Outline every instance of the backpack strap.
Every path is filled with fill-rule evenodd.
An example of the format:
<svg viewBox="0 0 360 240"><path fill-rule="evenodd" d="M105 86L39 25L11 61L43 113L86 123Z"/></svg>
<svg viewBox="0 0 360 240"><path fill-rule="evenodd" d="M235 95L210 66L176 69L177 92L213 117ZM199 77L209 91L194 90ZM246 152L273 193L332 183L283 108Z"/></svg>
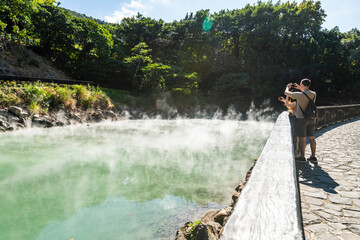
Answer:
<svg viewBox="0 0 360 240"><path fill-rule="evenodd" d="M315 94L314 99L311 100L308 95L304 92L301 93L305 94L305 96L309 99L309 103L307 104L310 104L310 101L314 101L314 100L316 96ZM301 110L303 114L303 117L305 115L304 111L301 107L299 103L298 105Z"/></svg>
<svg viewBox="0 0 360 240"><path fill-rule="evenodd" d="M306 95L307 98L311 101L311 100L308 95L304 92L301 92ZM315 95L313 100L312 98L312 102L314 100L316 95Z"/></svg>
<svg viewBox="0 0 360 240"><path fill-rule="evenodd" d="M299 103L298 105L301 110L303 114L303 117L305 115L304 111L301 107Z"/></svg>

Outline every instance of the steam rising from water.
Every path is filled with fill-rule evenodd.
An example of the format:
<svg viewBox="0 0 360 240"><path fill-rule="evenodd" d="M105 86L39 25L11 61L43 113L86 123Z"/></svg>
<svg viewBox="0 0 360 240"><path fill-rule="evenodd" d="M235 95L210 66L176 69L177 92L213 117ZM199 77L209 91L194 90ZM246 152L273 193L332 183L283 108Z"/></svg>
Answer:
<svg viewBox="0 0 360 240"><path fill-rule="evenodd" d="M170 94L164 93L162 97L156 100L156 107L158 114L142 112L138 112L137 110L122 110L122 117L125 119L131 119L135 116L136 119L180 119L195 119L193 118L201 119L224 120L242 120L271 121L275 121L279 113L275 111L270 105L270 100L265 100L258 109L252 102L250 106L246 113L237 112L234 106L230 106L225 112L217 106L208 106L206 107L194 106L190 109L188 109L187 113L180 114L177 109L168 104Z"/></svg>
<svg viewBox="0 0 360 240"><path fill-rule="evenodd" d="M0 231L5 239L47 239L51 236L59 236L50 239L83 238L89 233L89 226L93 226L87 239L98 239L107 232L116 232L116 237L109 234L106 239L144 239L144 236L130 229L138 229L147 234L148 239L169 239L181 224L204 212L210 207L218 207L229 203L233 189L243 178L246 172L252 164L252 160L258 156L274 123L269 122L195 119L154 120L128 120L87 125L79 125L49 129L27 129L2 135L0 141L1 154L0 165L0 200L3 213L0 217Z"/></svg>

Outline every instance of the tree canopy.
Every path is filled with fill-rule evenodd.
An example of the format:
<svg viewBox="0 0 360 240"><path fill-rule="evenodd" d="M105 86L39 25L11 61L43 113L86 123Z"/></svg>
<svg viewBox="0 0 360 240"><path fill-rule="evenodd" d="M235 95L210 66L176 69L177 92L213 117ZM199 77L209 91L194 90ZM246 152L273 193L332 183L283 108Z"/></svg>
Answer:
<svg viewBox="0 0 360 240"><path fill-rule="evenodd" d="M231 105L239 108L250 103L261 104L265 99L269 99L274 103L288 82L294 82L306 77L313 80L312 88L318 92L320 104L358 102L360 89L360 31L356 29L343 33L336 27L332 29L325 29L321 27L326 15L319 1L305 0L301 3L291 2L282 3L262 2L253 5L247 4L243 9L223 10L211 15L209 10L200 10L195 13L189 13L181 20L167 23L162 20L151 19L140 14L136 16L123 19L120 24L102 24L103 22L59 7L51 0L5 0L0 3L0 30L9 33L26 35L39 40L32 47L41 54L47 57L75 79L90 80L103 84L138 92L150 93L160 91L167 91L206 98L208 102L212 102L224 107Z"/></svg>

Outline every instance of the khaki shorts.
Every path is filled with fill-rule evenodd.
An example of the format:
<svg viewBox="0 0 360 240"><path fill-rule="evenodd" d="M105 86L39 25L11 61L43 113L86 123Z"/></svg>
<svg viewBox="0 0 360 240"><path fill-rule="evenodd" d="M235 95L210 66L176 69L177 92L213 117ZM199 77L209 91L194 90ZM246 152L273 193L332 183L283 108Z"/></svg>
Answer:
<svg viewBox="0 0 360 240"><path fill-rule="evenodd" d="M296 136L301 137L305 137L314 136L315 132L316 122L316 118L310 118L306 119L302 118L296 118L295 123L295 132Z"/></svg>

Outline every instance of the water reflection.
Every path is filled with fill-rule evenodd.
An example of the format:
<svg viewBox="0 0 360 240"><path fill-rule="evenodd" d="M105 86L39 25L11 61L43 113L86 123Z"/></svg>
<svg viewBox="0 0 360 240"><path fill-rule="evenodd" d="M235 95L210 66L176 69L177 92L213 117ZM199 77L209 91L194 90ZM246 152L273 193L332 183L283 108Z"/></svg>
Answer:
<svg viewBox="0 0 360 240"><path fill-rule="evenodd" d="M69 218L63 221L55 221L50 223L42 229L36 240L46 240L50 239L55 240L72 239L85 239L89 240L96 239L131 239L135 240L152 239L171 239L175 233L173 230L179 227L179 222L185 222L194 217L199 211L199 207L194 203L190 203L183 198L166 195L163 199L157 199L142 203L137 201L127 200L124 198L109 198L102 204L92 207L82 209ZM222 207L217 204L211 204L213 208ZM165 223L163 219L168 219Z"/></svg>

